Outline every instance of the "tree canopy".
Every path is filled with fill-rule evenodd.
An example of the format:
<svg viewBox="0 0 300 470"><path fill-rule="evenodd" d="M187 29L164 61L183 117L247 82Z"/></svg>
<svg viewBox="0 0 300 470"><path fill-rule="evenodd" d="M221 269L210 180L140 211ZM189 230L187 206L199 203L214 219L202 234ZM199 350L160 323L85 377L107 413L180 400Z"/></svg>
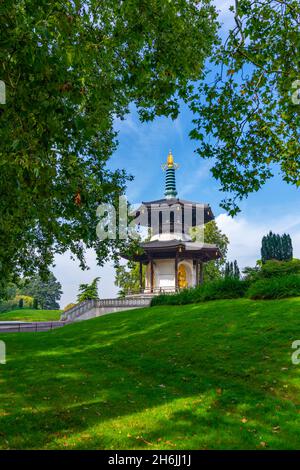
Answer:
<svg viewBox="0 0 300 470"><path fill-rule="evenodd" d="M51 265L54 253L63 253L69 248L85 267L84 247L94 247L100 264L112 250L115 254L117 241L108 240L99 242L96 235L96 208L101 202L113 202L124 190L128 177L123 170L111 171L106 164L117 144L114 123L115 118L123 119L132 103L136 104L141 120L153 119L157 115L177 117L180 99L188 100L191 90L190 81L200 78L205 59L210 53L217 29L216 13L209 0L125 0L77 0L64 2L40 0L7 0L1 3L0 78L6 84L6 104L0 104L1 127L0 174L1 199L0 210L0 257L1 283L12 273L30 273Z"/></svg>
<svg viewBox="0 0 300 470"><path fill-rule="evenodd" d="M99 299L98 288L98 283L100 279L100 277L96 277L90 284L80 284L79 289L79 293L77 297L77 302L82 302L88 300Z"/></svg>
<svg viewBox="0 0 300 470"><path fill-rule="evenodd" d="M195 114L195 127L190 136L199 141L198 153L200 157L213 159L212 175L220 181L221 189L226 193L222 206L233 215L239 211L238 202L252 192L257 191L278 171L286 182L300 187L300 41L299 37L300 15L300 4L298 0L235 0L235 6L230 8L234 12L235 26L230 31L226 41L216 47L212 55L211 63L204 78L199 87L199 93L195 94L190 106Z"/></svg>
<svg viewBox="0 0 300 470"><path fill-rule="evenodd" d="M116 266L115 285L119 287L120 289L118 293L119 297L124 297L129 293L139 293L141 288L140 283L140 268L139 263L133 261L129 261L125 264L119 264ZM145 280L146 268L144 264L142 267L142 289L146 288L145 287Z"/></svg>
<svg viewBox="0 0 300 470"><path fill-rule="evenodd" d="M289 234L284 234L281 236L270 231L267 235L262 238L261 253L261 258L262 264L269 260L288 261L293 260L293 249L292 242L291 238Z"/></svg>
<svg viewBox="0 0 300 470"><path fill-rule="evenodd" d="M20 281L20 286L17 292L25 296L29 296L35 299L35 305L40 308L49 310L56 309L60 309L59 303L62 293L62 287L60 283L56 278L53 273L49 273L47 279L43 279L38 275L36 275L31 278L27 279L25 278Z"/></svg>
<svg viewBox="0 0 300 470"><path fill-rule="evenodd" d="M212 281L221 278L223 274L223 269L226 262L226 258L228 249L229 241L228 237L221 231L217 225L214 219L206 224L205 224L203 233L204 237L204 242L211 244L216 244L222 254L222 258L204 263L204 277L205 281ZM202 233L197 226L191 230L192 241L196 241L200 235L199 241L201 241Z"/></svg>

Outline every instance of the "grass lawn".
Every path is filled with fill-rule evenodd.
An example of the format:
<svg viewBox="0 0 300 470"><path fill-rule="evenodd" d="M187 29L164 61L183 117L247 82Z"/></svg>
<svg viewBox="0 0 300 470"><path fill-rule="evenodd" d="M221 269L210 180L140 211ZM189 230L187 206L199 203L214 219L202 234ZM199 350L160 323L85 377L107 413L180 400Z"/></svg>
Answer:
<svg viewBox="0 0 300 470"><path fill-rule="evenodd" d="M111 314L100 318L72 324L63 328L43 333L25 333L0 335L7 345L7 365L0 365L0 448L5 449L183 449L300 449L300 366L291 364L292 342L300 338L300 298L275 301L262 301L238 300L209 302L202 304L173 307L158 307Z"/></svg>
<svg viewBox="0 0 300 470"><path fill-rule="evenodd" d="M61 310L39 310L27 308L20 308L4 313L0 313L0 321L52 321L59 320L61 315Z"/></svg>

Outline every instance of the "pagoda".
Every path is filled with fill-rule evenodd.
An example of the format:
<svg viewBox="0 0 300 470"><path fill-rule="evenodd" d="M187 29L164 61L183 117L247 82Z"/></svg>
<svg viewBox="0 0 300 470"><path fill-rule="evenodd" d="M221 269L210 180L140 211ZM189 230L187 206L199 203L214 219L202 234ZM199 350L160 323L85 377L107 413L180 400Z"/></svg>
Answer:
<svg viewBox="0 0 300 470"><path fill-rule="evenodd" d="M142 294L153 294L163 292L175 292L181 289L197 286L203 282L203 263L221 258L221 253L218 247L212 244L207 244L201 241L192 241L191 232L192 227L203 227L208 222L214 220L214 215L209 205L181 199L177 197L175 173L178 167L170 150L166 163L161 167L165 172L165 189L164 198L143 203L134 213L135 221L137 225L148 228L151 240L140 243L141 250L130 256L131 260L139 262L140 268L140 285ZM145 286L143 289L142 268L146 264Z"/></svg>

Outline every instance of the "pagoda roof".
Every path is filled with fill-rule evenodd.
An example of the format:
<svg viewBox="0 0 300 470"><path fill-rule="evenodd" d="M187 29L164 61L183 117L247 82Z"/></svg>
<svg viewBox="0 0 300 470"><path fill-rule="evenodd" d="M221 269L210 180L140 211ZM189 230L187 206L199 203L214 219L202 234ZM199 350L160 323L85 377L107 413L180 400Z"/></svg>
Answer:
<svg viewBox="0 0 300 470"><path fill-rule="evenodd" d="M146 242L143 242L139 245L143 248L148 250L154 248L152 249L157 249L176 248L181 246L189 250L195 250L208 249L212 249L216 250L217 246L214 244L200 243L198 242L186 241L174 239L174 240L163 241L159 240L150 241Z"/></svg>
<svg viewBox="0 0 300 470"><path fill-rule="evenodd" d="M170 206L171 205L179 204L182 205L190 205L194 206L198 205L202 205L206 208L210 208L210 205L206 203L195 202L178 198L163 198L161 199L150 201L144 201L143 200L142 205L148 206L155 205L161 205L166 204Z"/></svg>
<svg viewBox="0 0 300 470"><path fill-rule="evenodd" d="M136 261L147 262L152 258L161 259L174 259L177 253L184 258L199 259L203 261L208 261L222 258L222 254L219 249L215 244L211 244L195 242L191 242L174 239L175 240L161 241L158 240L140 243L140 246L143 250L143 252L129 257L123 256L128 259L132 259Z"/></svg>
<svg viewBox="0 0 300 470"><path fill-rule="evenodd" d="M204 224L215 219L214 215L212 210L209 204L205 203L195 202L187 200L176 198L163 198L157 200L142 202L141 206L135 210L132 214L135 218L139 217L141 213L143 205L148 211L154 211L163 209L163 206L169 206L179 205L183 207L187 206L191 209L202 206L204 211Z"/></svg>

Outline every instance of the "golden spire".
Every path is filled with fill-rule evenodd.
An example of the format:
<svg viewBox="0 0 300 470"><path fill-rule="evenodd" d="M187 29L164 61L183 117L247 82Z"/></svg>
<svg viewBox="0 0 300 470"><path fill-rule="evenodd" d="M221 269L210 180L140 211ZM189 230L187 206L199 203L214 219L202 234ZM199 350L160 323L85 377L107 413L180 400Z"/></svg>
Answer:
<svg viewBox="0 0 300 470"><path fill-rule="evenodd" d="M178 164L174 162L174 158L171 149L167 157L167 162L162 165L162 169L165 171L169 169L172 169L177 170L179 166Z"/></svg>
<svg viewBox="0 0 300 470"><path fill-rule="evenodd" d="M167 165L170 169L171 168L174 166L174 159L171 151L170 149L167 159Z"/></svg>
<svg viewBox="0 0 300 470"><path fill-rule="evenodd" d="M174 162L174 158L172 153L170 149L168 156L167 157L167 161L166 163L162 165L162 169L166 172L165 195L167 199L175 198L177 196L176 185L175 176L175 172L178 168L178 164Z"/></svg>

